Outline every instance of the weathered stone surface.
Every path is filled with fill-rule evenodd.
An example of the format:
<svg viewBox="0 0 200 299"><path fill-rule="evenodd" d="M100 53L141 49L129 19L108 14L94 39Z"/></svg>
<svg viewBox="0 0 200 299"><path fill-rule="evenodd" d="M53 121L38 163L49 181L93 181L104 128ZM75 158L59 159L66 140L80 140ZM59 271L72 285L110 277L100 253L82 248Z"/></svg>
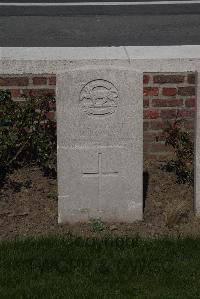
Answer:
<svg viewBox="0 0 200 299"><path fill-rule="evenodd" d="M96 68L90 67L71 71L57 76L57 107L58 129L58 180L59 202L59 222L67 222L88 221L91 216L107 221L118 221L131 222L142 217L142 167L143 155L142 146L143 142L142 127L142 82L143 78L141 73L139 74L129 69L123 68Z"/></svg>

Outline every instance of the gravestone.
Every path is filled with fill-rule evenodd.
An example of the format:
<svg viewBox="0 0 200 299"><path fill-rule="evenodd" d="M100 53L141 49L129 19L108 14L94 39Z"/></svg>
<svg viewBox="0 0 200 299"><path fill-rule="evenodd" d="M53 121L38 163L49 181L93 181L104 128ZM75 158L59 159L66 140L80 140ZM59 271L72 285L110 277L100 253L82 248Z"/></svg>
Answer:
<svg viewBox="0 0 200 299"><path fill-rule="evenodd" d="M91 67L73 69L63 74L57 74L57 99L58 167L58 211L59 223L73 223L81 221L87 221L91 218L100 218L104 221L120 222L131 222L142 219L143 207L143 196L142 192L143 174L143 119L142 115L143 109L143 75L128 68L112 67Z"/></svg>

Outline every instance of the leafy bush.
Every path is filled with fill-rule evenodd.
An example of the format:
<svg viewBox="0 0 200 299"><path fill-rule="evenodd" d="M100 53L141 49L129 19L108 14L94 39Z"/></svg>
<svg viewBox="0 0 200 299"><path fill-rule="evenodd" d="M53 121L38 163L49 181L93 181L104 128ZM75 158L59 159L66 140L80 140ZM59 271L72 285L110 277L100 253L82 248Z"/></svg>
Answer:
<svg viewBox="0 0 200 299"><path fill-rule="evenodd" d="M177 177L177 183L187 183L192 184L194 179L194 169L193 165L194 155L194 144L191 133L186 131L183 126L184 119L176 119L172 124L168 123L167 127L163 130L166 135L166 139L165 144L173 147L175 151L175 158L168 162L166 166L167 170L176 172Z"/></svg>
<svg viewBox="0 0 200 299"><path fill-rule="evenodd" d="M1 180L5 178L7 173L16 167L25 163L34 162L38 163L42 167L46 174L56 176L56 122L48 118L48 112L55 109L55 99L46 96L40 97L29 97L23 102L15 102L11 99L11 95L9 91L0 91L0 168L0 178Z"/></svg>
<svg viewBox="0 0 200 299"><path fill-rule="evenodd" d="M91 218L89 223L91 228L93 232L100 232L105 230L106 228L105 224L102 222L101 218Z"/></svg>

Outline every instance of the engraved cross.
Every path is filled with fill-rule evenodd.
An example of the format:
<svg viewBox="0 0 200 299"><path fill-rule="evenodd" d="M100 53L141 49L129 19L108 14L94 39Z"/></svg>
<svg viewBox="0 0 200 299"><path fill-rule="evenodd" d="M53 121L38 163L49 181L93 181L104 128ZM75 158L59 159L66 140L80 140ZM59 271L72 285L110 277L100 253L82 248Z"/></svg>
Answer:
<svg viewBox="0 0 200 299"><path fill-rule="evenodd" d="M89 177L87 178L93 177L97 177L98 179L98 193L100 196L101 186L101 178L104 176L117 176L119 172L117 171L110 171L106 172L102 171L102 153L98 153L98 168L97 172L83 172L83 177Z"/></svg>

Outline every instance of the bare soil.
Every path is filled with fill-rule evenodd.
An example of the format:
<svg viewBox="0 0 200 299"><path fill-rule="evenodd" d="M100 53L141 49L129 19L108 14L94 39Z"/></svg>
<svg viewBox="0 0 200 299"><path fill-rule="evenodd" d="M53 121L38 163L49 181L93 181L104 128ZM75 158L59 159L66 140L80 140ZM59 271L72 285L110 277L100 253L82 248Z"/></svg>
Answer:
<svg viewBox="0 0 200 299"><path fill-rule="evenodd" d="M43 235L48 235L52 234L56 235L70 232L88 237L93 236L101 237L106 235L129 236L133 236L138 235L142 237L168 236L189 235L196 235L200 234L200 219L195 216L193 210L193 203L194 199L193 192L193 187L186 184L177 184L175 174L167 172L163 169L165 162L146 161L144 169L144 219L130 224L120 223L106 223L105 228L98 232L91 223L81 223L71 226L67 224L62 225L57 223L57 180L45 177L39 167L33 165L24 167L13 172L9 177L9 181L0 190L0 240L5 239L13 239L19 237Z"/></svg>

